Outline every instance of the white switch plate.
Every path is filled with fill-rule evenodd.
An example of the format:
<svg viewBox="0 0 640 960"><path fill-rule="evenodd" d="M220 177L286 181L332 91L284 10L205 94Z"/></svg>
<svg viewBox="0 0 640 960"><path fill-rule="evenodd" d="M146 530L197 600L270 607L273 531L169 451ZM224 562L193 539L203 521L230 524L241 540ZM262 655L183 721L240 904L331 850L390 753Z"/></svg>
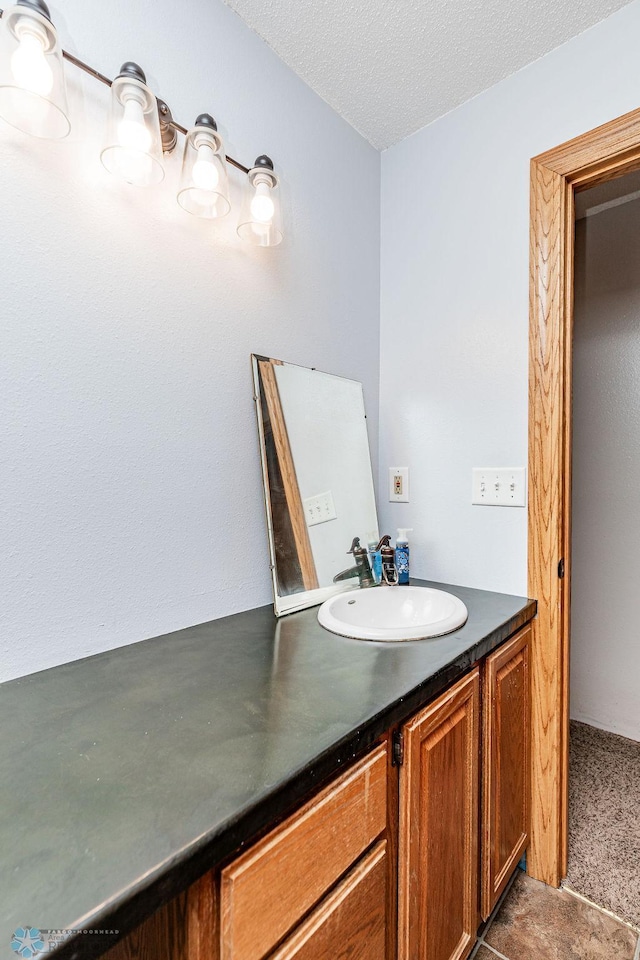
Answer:
<svg viewBox="0 0 640 960"><path fill-rule="evenodd" d="M409 502L409 467L389 467L389 502Z"/></svg>
<svg viewBox="0 0 640 960"><path fill-rule="evenodd" d="M305 516L307 521L307 525L311 526L329 521L337 518L337 515L331 490L312 497L308 498L303 501Z"/></svg>
<svg viewBox="0 0 640 960"><path fill-rule="evenodd" d="M524 507L526 503L526 468L472 468L472 504L478 504L504 506L517 506Z"/></svg>

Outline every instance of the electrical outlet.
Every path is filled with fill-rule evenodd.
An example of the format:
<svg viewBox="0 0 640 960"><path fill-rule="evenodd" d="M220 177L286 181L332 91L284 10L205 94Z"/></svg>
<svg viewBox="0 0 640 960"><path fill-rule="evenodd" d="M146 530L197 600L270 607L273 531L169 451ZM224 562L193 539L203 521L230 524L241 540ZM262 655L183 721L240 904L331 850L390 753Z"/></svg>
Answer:
<svg viewBox="0 0 640 960"><path fill-rule="evenodd" d="M472 468L472 504L477 504L503 506L526 506L526 468Z"/></svg>
<svg viewBox="0 0 640 960"><path fill-rule="evenodd" d="M389 470L389 502L409 502L409 467L391 467Z"/></svg>
<svg viewBox="0 0 640 960"><path fill-rule="evenodd" d="M337 518L337 515L331 490L323 493L303 500L304 511L308 527L329 521Z"/></svg>

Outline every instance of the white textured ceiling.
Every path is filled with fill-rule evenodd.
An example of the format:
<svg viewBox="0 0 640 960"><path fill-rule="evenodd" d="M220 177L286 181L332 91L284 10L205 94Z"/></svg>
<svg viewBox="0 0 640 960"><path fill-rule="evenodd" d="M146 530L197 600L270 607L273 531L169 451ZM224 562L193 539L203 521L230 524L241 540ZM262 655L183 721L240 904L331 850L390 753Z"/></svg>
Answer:
<svg viewBox="0 0 640 960"><path fill-rule="evenodd" d="M629 0L225 0L253 28L293 70L378 149L390 146L626 5Z"/></svg>

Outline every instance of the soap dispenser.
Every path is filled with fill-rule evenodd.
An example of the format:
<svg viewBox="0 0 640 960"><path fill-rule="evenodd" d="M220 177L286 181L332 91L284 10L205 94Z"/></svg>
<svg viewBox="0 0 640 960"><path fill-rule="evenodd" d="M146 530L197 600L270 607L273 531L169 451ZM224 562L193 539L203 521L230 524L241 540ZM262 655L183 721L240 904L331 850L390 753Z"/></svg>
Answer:
<svg viewBox="0 0 640 960"><path fill-rule="evenodd" d="M398 535L396 540L395 559L398 577L398 585L408 585L410 581L409 558L409 551L408 534L412 532L412 528L398 528Z"/></svg>

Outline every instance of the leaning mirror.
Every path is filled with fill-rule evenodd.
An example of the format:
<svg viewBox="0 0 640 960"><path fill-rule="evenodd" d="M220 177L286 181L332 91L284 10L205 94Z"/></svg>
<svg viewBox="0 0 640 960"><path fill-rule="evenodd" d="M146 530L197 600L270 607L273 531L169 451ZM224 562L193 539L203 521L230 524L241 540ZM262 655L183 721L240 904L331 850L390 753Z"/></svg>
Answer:
<svg viewBox="0 0 640 960"><path fill-rule="evenodd" d="M354 559L348 552L354 537L359 537L363 547L379 536L362 383L270 358L252 355L253 371L276 615L281 615L321 603L331 595L359 584Z"/></svg>

